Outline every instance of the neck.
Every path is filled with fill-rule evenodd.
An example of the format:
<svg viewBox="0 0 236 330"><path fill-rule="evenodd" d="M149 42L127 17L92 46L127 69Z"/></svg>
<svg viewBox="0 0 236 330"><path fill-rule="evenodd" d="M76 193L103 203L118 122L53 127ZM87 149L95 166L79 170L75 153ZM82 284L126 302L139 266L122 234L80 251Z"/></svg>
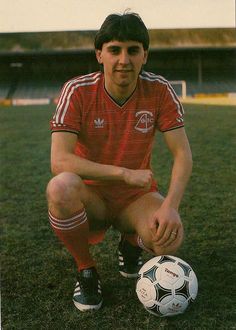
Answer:
<svg viewBox="0 0 236 330"><path fill-rule="evenodd" d="M107 92L117 103L121 105L125 103L128 98L132 95L136 88L137 83L136 83L131 86L122 86L112 85L106 84L106 80L104 85Z"/></svg>

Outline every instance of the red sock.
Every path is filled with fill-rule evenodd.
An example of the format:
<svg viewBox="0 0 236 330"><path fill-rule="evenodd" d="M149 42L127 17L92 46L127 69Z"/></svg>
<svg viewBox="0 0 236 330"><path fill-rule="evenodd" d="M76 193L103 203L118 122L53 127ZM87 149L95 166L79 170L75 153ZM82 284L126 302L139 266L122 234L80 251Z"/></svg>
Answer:
<svg viewBox="0 0 236 330"><path fill-rule="evenodd" d="M89 227L87 218L86 213L84 207L75 214L69 218L65 219L60 219L56 218L49 212L49 217L50 223L54 231L57 236L63 243L67 249L74 258L77 265L79 271L83 269L89 268L95 266L95 262L91 256L89 252L88 235L89 237Z"/></svg>

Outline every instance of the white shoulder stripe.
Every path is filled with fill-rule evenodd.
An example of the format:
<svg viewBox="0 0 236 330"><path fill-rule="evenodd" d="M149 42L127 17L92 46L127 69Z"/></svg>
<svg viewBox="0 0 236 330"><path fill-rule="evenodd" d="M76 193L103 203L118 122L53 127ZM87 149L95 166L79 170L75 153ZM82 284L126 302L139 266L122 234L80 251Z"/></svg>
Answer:
<svg viewBox="0 0 236 330"><path fill-rule="evenodd" d="M62 123L64 122L64 118L66 114L70 101L70 99L73 94L75 89L81 86L92 85L96 84L97 82L100 78L98 77L97 79L92 82L89 82L79 83L75 85L71 88L69 93L67 94L66 95L66 102L64 107L62 109L63 103L59 109L59 111L56 116L55 121L57 123ZM60 121L59 119L60 117Z"/></svg>
<svg viewBox="0 0 236 330"><path fill-rule="evenodd" d="M94 73L79 77L71 80L66 83L63 88L59 100L55 114L53 120L54 118L55 123L63 123L66 112L68 108L71 96L72 96L75 89L81 86L92 85L96 84L96 82L100 79L101 73L102 72L99 72L95 74Z"/></svg>
<svg viewBox="0 0 236 330"><path fill-rule="evenodd" d="M166 79L159 75L155 75L155 74L144 71L140 76L140 78L145 80L152 81L157 81L162 84L166 85L167 88L173 100L177 107L177 111L179 115L180 116L182 117L184 113L184 110L173 88L169 82Z"/></svg>
<svg viewBox="0 0 236 330"><path fill-rule="evenodd" d="M90 74L78 77L75 78L68 81L63 87L59 101L58 106L57 105L58 109L60 106L60 102L64 103L63 102L68 89L75 83L81 82L84 81L89 81L95 79L96 79L97 76L101 74L99 73L96 74L92 73Z"/></svg>

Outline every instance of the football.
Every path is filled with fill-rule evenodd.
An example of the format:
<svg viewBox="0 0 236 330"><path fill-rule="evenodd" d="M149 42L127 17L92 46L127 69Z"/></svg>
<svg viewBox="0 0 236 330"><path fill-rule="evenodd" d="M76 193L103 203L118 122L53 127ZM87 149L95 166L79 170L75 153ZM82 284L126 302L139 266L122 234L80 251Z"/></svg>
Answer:
<svg viewBox="0 0 236 330"><path fill-rule="evenodd" d="M190 304L196 300L198 289L198 283L196 275L190 265L178 257L167 255L158 256L151 259L144 264L139 271L136 286L136 291L138 298L148 312L158 316L174 316L183 313Z"/></svg>

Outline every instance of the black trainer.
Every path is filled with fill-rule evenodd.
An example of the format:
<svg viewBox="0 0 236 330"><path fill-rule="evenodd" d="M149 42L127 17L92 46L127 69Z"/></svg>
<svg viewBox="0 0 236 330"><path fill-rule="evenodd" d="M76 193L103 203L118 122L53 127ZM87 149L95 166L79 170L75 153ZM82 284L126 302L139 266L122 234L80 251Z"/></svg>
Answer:
<svg viewBox="0 0 236 330"><path fill-rule="evenodd" d="M137 278L139 269L140 269L143 264L141 253L142 253L142 249L138 246L136 247L130 244L127 240L121 239L121 240L118 247L119 269L120 274L125 277L128 278Z"/></svg>
<svg viewBox="0 0 236 330"><path fill-rule="evenodd" d="M78 279L75 289L73 297L73 301L75 305L80 311L97 310L101 307L103 301L101 289L101 284L99 276L95 268L93 266L92 268L86 269L83 270L79 272Z"/></svg>

